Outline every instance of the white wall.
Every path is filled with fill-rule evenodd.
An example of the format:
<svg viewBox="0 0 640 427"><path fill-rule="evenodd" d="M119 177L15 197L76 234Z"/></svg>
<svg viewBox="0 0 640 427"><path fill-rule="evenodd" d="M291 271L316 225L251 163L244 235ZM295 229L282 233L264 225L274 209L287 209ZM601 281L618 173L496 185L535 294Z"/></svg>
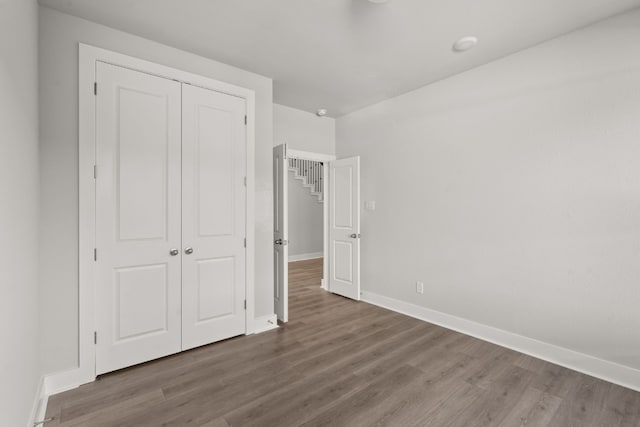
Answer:
<svg viewBox="0 0 640 427"><path fill-rule="evenodd" d="M362 200L377 200L377 211L362 210L362 285L364 290L415 304L635 368L640 368L640 179L640 29L640 10L636 10L470 71L337 119L337 156L361 155L362 164ZM425 281L425 295L415 294L415 280Z"/></svg>
<svg viewBox="0 0 640 427"><path fill-rule="evenodd" d="M85 43L209 77L255 90L256 94L256 258L256 317L273 314L272 209L272 81L267 78L138 37L41 7L40 16L41 154L42 191L41 204L41 297L42 305L41 320L43 357L42 361L45 372L53 372L76 367L78 362L78 90L78 42Z"/></svg>
<svg viewBox="0 0 640 427"><path fill-rule="evenodd" d="M0 424L8 426L27 426L35 397L40 376L38 356L38 221L38 147L37 4L35 0L0 0L0 243L0 400Z"/></svg>
<svg viewBox="0 0 640 427"><path fill-rule="evenodd" d="M273 112L274 124L273 128L274 136L273 141L275 146L282 144L287 144L290 149L326 154L335 154L335 119L328 117L318 117L314 114L282 105L274 104Z"/></svg>
<svg viewBox="0 0 640 427"><path fill-rule="evenodd" d="M289 239L289 254L290 260L300 259L304 255L318 255L322 256L323 248L323 205L316 196L312 195L309 189L304 187L301 180L294 178L294 172L288 171L288 197L289 207L288 211Z"/></svg>

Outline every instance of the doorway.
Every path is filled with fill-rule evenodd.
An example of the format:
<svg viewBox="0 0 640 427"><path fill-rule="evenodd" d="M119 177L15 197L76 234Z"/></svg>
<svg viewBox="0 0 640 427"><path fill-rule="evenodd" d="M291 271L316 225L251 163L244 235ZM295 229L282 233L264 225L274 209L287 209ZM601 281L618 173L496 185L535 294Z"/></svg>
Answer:
<svg viewBox="0 0 640 427"><path fill-rule="evenodd" d="M285 143L273 149L274 173L274 308L279 321L285 323L289 320L288 306L289 300L289 262L309 262L313 259L318 260L310 264L322 263L322 278L319 284L321 288L356 300L360 300L360 285L359 280L360 258L359 157L336 160L335 156L289 149ZM302 222L299 217L306 214L318 216L322 217ZM301 201L293 200L296 194L301 198L307 195L306 200ZM314 199L321 207L308 203ZM316 227L312 230L304 230L303 227ZM290 236L298 241L293 245ZM292 217L292 208L297 210ZM313 239L320 239L321 244Z"/></svg>
<svg viewBox="0 0 640 427"><path fill-rule="evenodd" d="M322 161L308 160L289 156L287 160L288 172L287 176L288 184L288 229L289 233L288 258L289 263L324 258L323 250L324 246L323 236L324 230L324 191L323 187L324 173L324 165Z"/></svg>

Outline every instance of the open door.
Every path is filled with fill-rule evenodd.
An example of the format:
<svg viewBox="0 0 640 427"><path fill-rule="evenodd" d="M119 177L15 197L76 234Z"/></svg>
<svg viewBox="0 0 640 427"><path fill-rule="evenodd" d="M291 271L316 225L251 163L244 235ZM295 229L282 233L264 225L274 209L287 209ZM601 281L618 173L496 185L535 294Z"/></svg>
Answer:
<svg viewBox="0 0 640 427"><path fill-rule="evenodd" d="M288 322L288 210L288 184L287 175L288 171L286 155L286 146L285 144L274 147L273 152L274 194L274 282L275 286L274 293L274 307L278 320L284 322Z"/></svg>
<svg viewBox="0 0 640 427"><path fill-rule="evenodd" d="M329 263L329 291L356 300L360 300L360 182L359 157L353 157L330 162L329 221L330 234L329 239Z"/></svg>

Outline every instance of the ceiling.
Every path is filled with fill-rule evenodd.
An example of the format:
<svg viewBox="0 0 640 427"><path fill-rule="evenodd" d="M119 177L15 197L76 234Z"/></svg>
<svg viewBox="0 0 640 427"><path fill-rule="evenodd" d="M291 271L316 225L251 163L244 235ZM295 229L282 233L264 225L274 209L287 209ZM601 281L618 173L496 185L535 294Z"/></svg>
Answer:
<svg viewBox="0 0 640 427"><path fill-rule="evenodd" d="M311 112L327 107L329 116L336 117L388 98L395 96L526 48L602 19L640 6L640 0L393 0L383 4L374 4L364 0L39 0L42 5L270 77L274 79L274 102ZM466 35L475 35L481 40L476 48L464 53L454 53L451 47L455 40Z"/></svg>

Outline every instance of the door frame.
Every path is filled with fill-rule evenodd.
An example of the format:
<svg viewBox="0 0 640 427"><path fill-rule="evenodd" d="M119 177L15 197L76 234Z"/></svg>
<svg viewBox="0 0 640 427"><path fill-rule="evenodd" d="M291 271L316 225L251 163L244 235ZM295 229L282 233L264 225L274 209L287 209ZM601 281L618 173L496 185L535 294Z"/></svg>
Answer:
<svg viewBox="0 0 640 427"><path fill-rule="evenodd" d="M289 189L288 180L287 144L282 144L274 147L272 153L274 200L274 221L273 244L274 274L274 311L279 322L288 322L288 218L288 193ZM279 238L282 241L280 245L277 242Z"/></svg>
<svg viewBox="0 0 640 427"><path fill-rule="evenodd" d="M323 201L323 277L321 281L321 288L328 291L329 263L328 265L329 255L328 249L329 241L329 222L328 195L330 187L329 185L329 162L336 160L336 155L331 155L298 150L286 148L287 158L292 157L307 160L323 162L323 192L324 196Z"/></svg>
<svg viewBox="0 0 640 427"><path fill-rule="evenodd" d="M328 291L329 263L329 209L328 205L329 201L328 194L330 188L329 183L329 162L336 160L336 156L332 155L291 149L287 143L281 144L286 146L286 160L291 157L307 160L323 162L323 192L324 196L323 201L323 277L321 281L321 289ZM285 208L288 209L288 199ZM288 300L284 302L288 307ZM287 273L288 276L288 268Z"/></svg>
<svg viewBox="0 0 640 427"><path fill-rule="evenodd" d="M64 382L77 385L93 381L96 377L96 369L94 335L96 325L95 312L95 286L94 257L96 225L95 220L95 138L96 100L95 102L96 62L102 62L208 89L245 99L247 119L246 132L246 240L246 273L245 292L247 303L245 315L246 335L254 333L256 328L254 316L255 308L255 157L255 91L199 75L96 47L79 43L79 137L78 141L79 147L79 238L78 242L79 256L79 292L78 301L79 315L78 340L79 352L78 356L79 366Z"/></svg>

